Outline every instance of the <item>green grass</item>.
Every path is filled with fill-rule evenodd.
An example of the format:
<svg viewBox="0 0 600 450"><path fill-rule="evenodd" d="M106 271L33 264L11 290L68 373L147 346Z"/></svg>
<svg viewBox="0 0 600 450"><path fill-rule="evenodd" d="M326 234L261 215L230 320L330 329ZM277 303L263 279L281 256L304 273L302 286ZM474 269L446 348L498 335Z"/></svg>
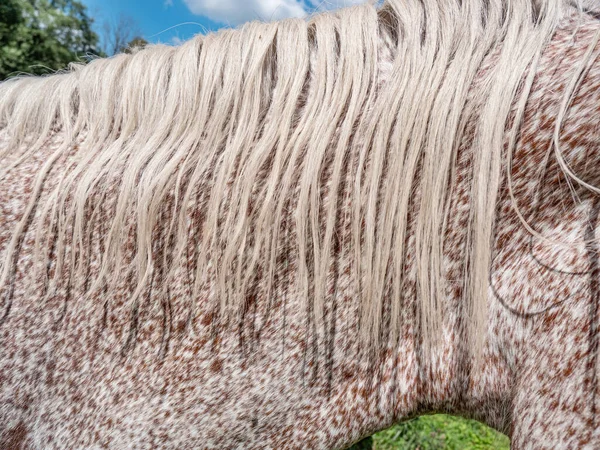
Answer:
<svg viewBox="0 0 600 450"><path fill-rule="evenodd" d="M420 417L394 426L388 429L375 434L372 438L355 445L351 450L486 450L509 450L510 446L508 438L479 422L449 415L438 414Z"/></svg>

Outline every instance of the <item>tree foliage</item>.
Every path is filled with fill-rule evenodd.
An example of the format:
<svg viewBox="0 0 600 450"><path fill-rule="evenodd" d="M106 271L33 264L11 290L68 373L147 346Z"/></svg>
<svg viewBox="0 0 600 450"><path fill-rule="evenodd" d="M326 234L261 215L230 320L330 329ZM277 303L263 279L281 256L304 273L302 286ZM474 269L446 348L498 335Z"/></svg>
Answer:
<svg viewBox="0 0 600 450"><path fill-rule="evenodd" d="M86 7L77 0L0 0L0 80L23 73L42 74L65 68L71 62L80 62L94 55L104 55L98 47L98 36L92 29L93 19L87 15Z"/></svg>
<svg viewBox="0 0 600 450"><path fill-rule="evenodd" d="M148 41L142 37L136 36L128 43L126 48L125 48L121 50L125 53L132 53L143 48L148 45Z"/></svg>

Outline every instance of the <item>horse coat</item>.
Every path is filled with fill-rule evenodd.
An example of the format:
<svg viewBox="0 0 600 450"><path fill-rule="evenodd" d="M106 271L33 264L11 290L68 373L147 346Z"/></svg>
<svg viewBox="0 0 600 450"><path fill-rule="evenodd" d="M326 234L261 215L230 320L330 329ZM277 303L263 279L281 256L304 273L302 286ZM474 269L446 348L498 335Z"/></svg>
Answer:
<svg viewBox="0 0 600 450"><path fill-rule="evenodd" d="M9 81L0 86L0 268L0 449L98 448L342 448L396 422L427 412L447 412L476 418L509 435L513 449L600 449L598 407L599 222L600 100L599 24L596 4L514 2L532 26L512 29L512 7L498 2L392 1L378 11L368 4L310 19L255 25L194 40L180 48L153 47L49 77ZM471 4L482 15L469 42L446 20L472 17ZM478 251L479 227L490 226L489 255ZM493 112L499 115L500 136L479 128ZM504 47L519 49L513 72ZM406 208L386 209L398 197L406 198ZM484 32L495 19L501 25L491 35ZM484 296L475 288L485 274ZM476 212L494 212L487 223ZM501 143L495 154L485 141ZM464 62L473 72L461 78ZM423 53L408 51L418 41ZM494 83L510 87L500 95ZM532 42L510 42L515 36Z"/></svg>

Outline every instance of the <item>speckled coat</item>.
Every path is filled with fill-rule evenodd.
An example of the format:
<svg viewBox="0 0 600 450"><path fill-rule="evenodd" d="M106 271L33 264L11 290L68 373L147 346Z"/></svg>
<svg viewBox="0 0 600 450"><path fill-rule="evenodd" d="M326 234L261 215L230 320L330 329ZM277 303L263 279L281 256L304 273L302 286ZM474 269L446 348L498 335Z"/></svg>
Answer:
<svg viewBox="0 0 600 450"><path fill-rule="evenodd" d="M238 326L217 327L207 301L199 301L200 310L189 330L184 313L185 276L173 281L169 307L143 303L139 311L140 330L129 352L122 351L132 317L127 302L127 280L91 300L78 300L77 291L59 292L46 302L39 302L41 288L25 281L32 264L31 257L35 217L21 245L16 275L10 286L10 313L2 318L0 329L0 449L153 448L328 449L343 448L365 436L423 412L445 411L474 417L510 435L513 449L600 449L599 344L600 261L598 257L600 198L578 187L571 190L548 151L563 90L600 24L595 17L565 19L544 53L530 97L514 164L514 184L518 206L537 230L552 238L588 240L587 244L568 248L533 239L518 220L505 189L499 202L493 266L489 290L489 327L482 359L474 362L467 347L460 279L464 248L464 225L467 221L470 151L468 131L460 152L447 239L447 278L458 282L447 289L447 311L443 342L431 359L424 359L415 325L417 310L411 276L407 277L403 327L398 345L383 349L377 357L365 358L356 335L358 306L348 265L350 230L342 219L338 232L337 258L325 304L326 327L314 328L307 324L302 300L287 293L286 285L295 274L293 251L280 268L267 322L260 323L268 301L258 293ZM578 91L562 131L563 152L574 171L587 181L600 186L600 61L596 61ZM14 170L0 186L0 251L6 246L14 226L24 212L36 173L62 137L56 134L41 151ZM42 198L57 182L51 171ZM410 238L406 264L410 270L414 253ZM291 220L283 223L290 240L295 236ZM93 237L90 251L98 251ZM100 223L94 233L105 233Z"/></svg>

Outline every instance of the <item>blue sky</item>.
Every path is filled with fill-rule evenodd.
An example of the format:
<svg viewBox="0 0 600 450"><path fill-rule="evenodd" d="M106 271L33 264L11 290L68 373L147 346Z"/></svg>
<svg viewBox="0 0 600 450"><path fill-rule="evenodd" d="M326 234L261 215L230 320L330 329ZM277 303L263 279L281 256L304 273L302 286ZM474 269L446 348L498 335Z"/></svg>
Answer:
<svg viewBox="0 0 600 450"><path fill-rule="evenodd" d="M364 2L368 0L81 0L87 5L90 16L95 19L97 31L101 34L103 23L108 20L114 21L122 14L132 17L139 26L139 30L144 38L153 43L161 42L175 44L196 34L216 30L225 26L236 26L246 21L255 19L274 20L289 17L301 17L316 11L333 9Z"/></svg>

